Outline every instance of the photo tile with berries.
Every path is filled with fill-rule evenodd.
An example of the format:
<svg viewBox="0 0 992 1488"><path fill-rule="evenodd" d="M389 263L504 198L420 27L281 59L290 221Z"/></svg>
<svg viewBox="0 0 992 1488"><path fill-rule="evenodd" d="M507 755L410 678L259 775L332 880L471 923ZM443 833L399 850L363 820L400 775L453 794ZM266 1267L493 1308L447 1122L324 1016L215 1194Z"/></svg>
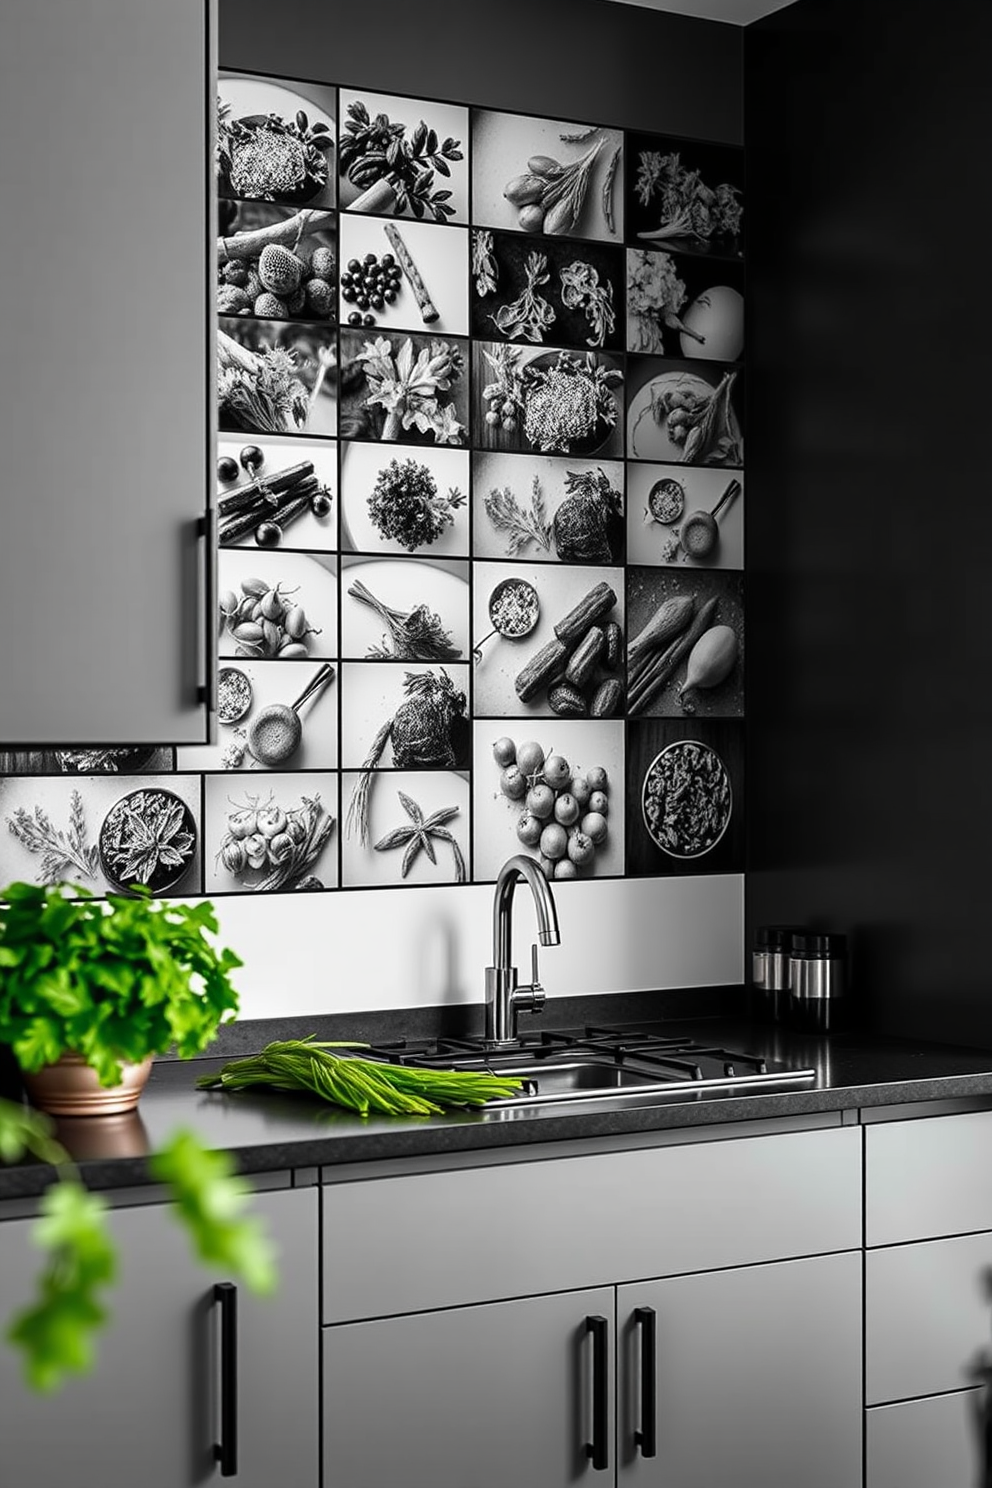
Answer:
<svg viewBox="0 0 992 1488"><path fill-rule="evenodd" d="M260 436L247 443L243 437L220 436L217 446L217 502L219 542L224 547L335 551L338 546L337 508L338 460L336 443L325 439L306 443L288 436Z"/></svg>
<svg viewBox="0 0 992 1488"><path fill-rule="evenodd" d="M473 612L474 710L477 717L514 718L545 717L602 719L623 716L624 611L624 573L622 569L478 562L474 564Z"/></svg>
<svg viewBox="0 0 992 1488"><path fill-rule="evenodd" d="M342 774L342 796L347 805L341 840L343 884L348 887L413 886L469 882L470 874L471 806L469 776L465 771L389 771L369 781L359 772Z"/></svg>
<svg viewBox="0 0 992 1488"><path fill-rule="evenodd" d="M630 352L722 362L738 362L744 355L744 263L673 253L660 248L628 248L626 254L626 346Z"/></svg>
<svg viewBox="0 0 992 1488"><path fill-rule="evenodd" d="M618 351L624 349L624 256L622 248L557 238L535 238L474 227L471 236L472 335L481 338Z"/></svg>
<svg viewBox="0 0 992 1488"><path fill-rule="evenodd" d="M648 248L657 247L670 251L736 259L744 256L745 153L741 148L672 137L628 132L625 205L627 242Z"/></svg>
<svg viewBox="0 0 992 1488"><path fill-rule="evenodd" d="M301 892L331 889L338 887L339 777L333 773L285 773L264 781L233 782L221 777L206 778L204 804L205 889L208 894Z"/></svg>
<svg viewBox="0 0 992 1488"><path fill-rule="evenodd" d="M338 413L337 336L335 327L321 322L308 323L221 316L217 332L217 393L218 427L221 433L264 434L334 437L337 433Z"/></svg>
<svg viewBox="0 0 992 1488"><path fill-rule="evenodd" d="M322 209L336 206L336 151L337 97L335 88L306 82L221 70L218 81L218 111L215 162L218 197L251 200ZM221 235L227 230L221 217Z"/></svg>
<svg viewBox="0 0 992 1488"><path fill-rule="evenodd" d="M630 721L627 736L627 800L626 807L627 873L631 876L660 876L743 872L744 865L743 724L740 720L648 720Z"/></svg>
<svg viewBox="0 0 992 1488"><path fill-rule="evenodd" d="M341 653L343 660L371 660L407 663L466 661L470 653L470 588L468 560L456 559L371 558L344 554L341 560Z"/></svg>
<svg viewBox="0 0 992 1488"><path fill-rule="evenodd" d="M473 184L473 222L481 226L518 233L622 242L624 233L623 170L624 136L621 130L588 123L583 124L474 108L472 112Z"/></svg>
<svg viewBox="0 0 992 1488"><path fill-rule="evenodd" d="M342 88L339 93L338 191L340 207L347 213L380 215L439 223L467 223L469 212L469 109L448 103Z"/></svg>
<svg viewBox="0 0 992 1488"><path fill-rule="evenodd" d="M625 532L624 502L625 466L623 461L476 451L472 455L473 501L473 553L476 558L618 566L624 562Z"/></svg>
<svg viewBox="0 0 992 1488"><path fill-rule="evenodd" d="M741 718L744 713L744 585L742 573L728 570L707 571L635 566L627 569L627 608L629 641L627 648L627 711L631 717L714 718Z"/></svg>
<svg viewBox="0 0 992 1488"><path fill-rule="evenodd" d="M418 446L342 441L341 449L341 549L380 557L392 554L446 559L470 555L470 457L468 449L422 445Z"/></svg>
<svg viewBox="0 0 992 1488"><path fill-rule="evenodd" d="M221 202L222 229L217 244L217 307L219 314L278 320L330 321L336 320L338 271L337 216L335 211L306 208L295 210L264 202Z"/></svg>
<svg viewBox="0 0 992 1488"><path fill-rule="evenodd" d="M467 447L469 439L468 341L424 332L385 331L375 326L367 330L344 328L341 332L341 434L343 438L444 447Z"/></svg>
<svg viewBox="0 0 992 1488"><path fill-rule="evenodd" d="M248 774L267 771L336 769L338 762L338 667L329 661L285 662L239 660L221 662L218 675L218 738L215 744L178 747L180 769Z"/></svg>
<svg viewBox="0 0 992 1488"><path fill-rule="evenodd" d="M477 720L473 726L474 876L481 883L495 880L504 862L516 852L536 859L548 877L556 880L623 876L625 856L625 753L624 724L616 720L518 721L509 727L496 720Z"/></svg>
<svg viewBox="0 0 992 1488"><path fill-rule="evenodd" d="M341 263L340 288L340 324L356 329L408 329L438 335L466 336L469 330L468 293L469 230L460 227L447 230L433 224L418 221L402 222L345 213L340 220Z"/></svg>
<svg viewBox="0 0 992 1488"><path fill-rule="evenodd" d="M548 349L505 342L472 341L473 411L472 437L474 446L488 450L616 459L623 455L623 402L624 368L622 356L589 350Z"/></svg>
<svg viewBox="0 0 992 1488"><path fill-rule="evenodd" d="M744 563L744 472L698 467L631 462L627 467L628 530L628 562L639 565L677 565L691 570L699 568L743 569Z"/></svg>
<svg viewBox="0 0 992 1488"><path fill-rule="evenodd" d="M744 463L745 429L745 375L742 366L703 361L675 360L629 355L626 364L626 448L629 459L715 468L741 468Z"/></svg>

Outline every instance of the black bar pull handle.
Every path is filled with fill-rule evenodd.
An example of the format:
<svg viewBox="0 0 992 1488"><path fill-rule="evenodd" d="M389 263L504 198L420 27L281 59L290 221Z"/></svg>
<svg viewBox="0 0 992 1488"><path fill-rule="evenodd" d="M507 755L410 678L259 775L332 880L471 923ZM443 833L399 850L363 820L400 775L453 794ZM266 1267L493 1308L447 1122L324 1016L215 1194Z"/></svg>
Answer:
<svg viewBox="0 0 992 1488"><path fill-rule="evenodd" d="M591 1440L586 1443L586 1454L595 1470L606 1470L608 1465L608 1323L606 1318L600 1315L592 1315L585 1318L586 1332L592 1335L592 1421Z"/></svg>
<svg viewBox="0 0 992 1488"><path fill-rule="evenodd" d="M634 1432L634 1440L644 1458L656 1457L657 1445L656 1374L656 1349L657 1321L655 1309L650 1307L639 1307L634 1310L634 1323L640 1335L640 1386L641 1390L640 1425Z"/></svg>
<svg viewBox="0 0 992 1488"><path fill-rule="evenodd" d="M237 1365L237 1287L232 1282L215 1283L213 1296L220 1309L220 1440L214 1445L214 1457L219 1462L221 1477L237 1476L238 1408Z"/></svg>

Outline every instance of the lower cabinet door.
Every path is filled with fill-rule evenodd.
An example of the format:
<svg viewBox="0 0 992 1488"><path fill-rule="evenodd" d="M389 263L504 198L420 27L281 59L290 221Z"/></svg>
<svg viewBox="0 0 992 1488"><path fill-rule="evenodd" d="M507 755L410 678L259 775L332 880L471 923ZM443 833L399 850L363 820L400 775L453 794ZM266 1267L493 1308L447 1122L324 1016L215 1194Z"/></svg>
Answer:
<svg viewBox="0 0 992 1488"><path fill-rule="evenodd" d="M928 1398L873 1408L867 1411L867 1488L980 1488L991 1480L992 1456L984 1388L980 1387Z"/></svg>
<svg viewBox="0 0 992 1488"><path fill-rule="evenodd" d="M626 1488L816 1488L860 1488L862 1476L862 1321L860 1252L845 1253L678 1277L618 1288L618 1483Z"/></svg>
<svg viewBox="0 0 992 1488"><path fill-rule="evenodd" d="M69 1380L59 1393L46 1397L29 1392L22 1382L20 1356L0 1341L0 1483L35 1488L187 1488L219 1481L222 1472L213 1447L222 1440L221 1411L222 1378L234 1405L226 1446L236 1452L237 1488L318 1488L318 1410L317 1189L268 1191L254 1196L253 1209L265 1222L279 1249L280 1289L272 1298L254 1300L237 1287L234 1353L222 1359L220 1307L214 1298L214 1277L193 1259L186 1234L161 1204L116 1210L110 1215L120 1261L118 1281L109 1296L110 1322L98 1340L98 1362L90 1377ZM0 1314L4 1322L32 1298L43 1255L30 1244L31 1220L0 1222Z"/></svg>
<svg viewBox="0 0 992 1488"><path fill-rule="evenodd" d="M560 1488L577 1483L612 1485L616 1479L613 1441L615 1297L612 1287L324 1327L323 1333L324 1485L328 1488Z"/></svg>

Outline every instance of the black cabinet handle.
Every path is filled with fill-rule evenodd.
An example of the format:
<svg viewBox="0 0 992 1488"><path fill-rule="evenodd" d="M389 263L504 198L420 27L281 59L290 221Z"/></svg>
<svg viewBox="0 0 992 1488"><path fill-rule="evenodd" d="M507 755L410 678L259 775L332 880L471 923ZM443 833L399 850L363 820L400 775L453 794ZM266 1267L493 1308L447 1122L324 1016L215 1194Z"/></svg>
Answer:
<svg viewBox="0 0 992 1488"><path fill-rule="evenodd" d="M606 1317L595 1315L586 1317L586 1332L592 1335L592 1425L591 1440L586 1443L585 1451L595 1470L605 1470L608 1466L608 1325Z"/></svg>
<svg viewBox="0 0 992 1488"><path fill-rule="evenodd" d="M215 1283L213 1296L220 1310L220 1441L214 1445L214 1457L219 1462L221 1477L237 1476L237 1446L238 1430L237 1397L237 1288L232 1282Z"/></svg>
<svg viewBox="0 0 992 1488"><path fill-rule="evenodd" d="M644 1458L656 1457L657 1418L656 1412L656 1311L650 1307L639 1307L634 1310L634 1323L640 1334L641 1347L640 1358L640 1384L641 1388L640 1425L634 1432L634 1440Z"/></svg>
<svg viewBox="0 0 992 1488"><path fill-rule="evenodd" d="M201 652L198 663L200 670L197 687L197 701L205 706L209 715L216 715L218 708L219 670L219 641L217 631L219 592L218 579L219 515L215 504L211 504L204 515L196 523L198 562L197 597L198 616L201 628ZM212 734L215 720L212 716L211 727Z"/></svg>

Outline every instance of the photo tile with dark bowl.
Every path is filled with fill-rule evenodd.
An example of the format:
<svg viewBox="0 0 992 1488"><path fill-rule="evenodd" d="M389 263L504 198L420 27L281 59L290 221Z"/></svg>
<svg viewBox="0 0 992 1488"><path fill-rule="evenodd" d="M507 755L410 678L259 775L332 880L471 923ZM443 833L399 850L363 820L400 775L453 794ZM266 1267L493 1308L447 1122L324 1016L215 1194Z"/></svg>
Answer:
<svg viewBox="0 0 992 1488"><path fill-rule="evenodd" d="M218 77L216 138L214 154L217 190L221 201L220 233L229 227L222 208L226 199L255 200L324 209L335 206L337 93L333 86L282 78L222 70Z"/></svg>
<svg viewBox="0 0 992 1488"><path fill-rule="evenodd" d="M631 876L662 876L743 872L744 865L743 724L740 720L650 720L630 721L627 731L627 873Z"/></svg>

